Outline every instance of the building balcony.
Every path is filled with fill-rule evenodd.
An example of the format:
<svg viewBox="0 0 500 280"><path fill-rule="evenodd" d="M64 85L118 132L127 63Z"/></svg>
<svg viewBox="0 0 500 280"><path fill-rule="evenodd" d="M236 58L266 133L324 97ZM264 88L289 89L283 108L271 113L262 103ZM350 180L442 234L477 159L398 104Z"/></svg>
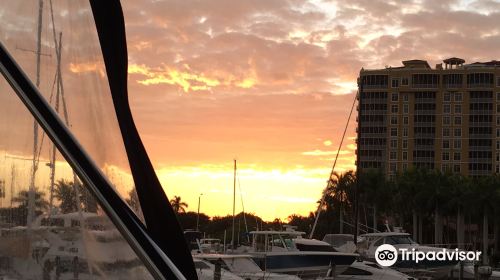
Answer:
<svg viewBox="0 0 500 280"><path fill-rule="evenodd" d="M434 157L413 157L413 161L416 163L430 163L434 162Z"/></svg>
<svg viewBox="0 0 500 280"><path fill-rule="evenodd" d="M439 84L412 84L412 86L410 86L414 89L437 89L439 86Z"/></svg>
<svg viewBox="0 0 500 280"><path fill-rule="evenodd" d="M494 83L474 83L470 84L467 84L467 88L490 88L494 87Z"/></svg>
<svg viewBox="0 0 500 280"><path fill-rule="evenodd" d="M388 85L386 84L384 85L363 85L363 90L381 89L387 89L388 87Z"/></svg>
<svg viewBox="0 0 500 280"><path fill-rule="evenodd" d="M436 114L436 110L414 110L414 115L434 115Z"/></svg>
<svg viewBox="0 0 500 280"><path fill-rule="evenodd" d="M469 139L490 139L492 138L492 134L470 134L469 132Z"/></svg>
<svg viewBox="0 0 500 280"><path fill-rule="evenodd" d="M414 145L414 150L422 150L431 151L435 149L434 144L432 145Z"/></svg>
<svg viewBox="0 0 500 280"><path fill-rule="evenodd" d="M435 133L416 133L415 131L414 136L414 138L425 139L435 139Z"/></svg>
<svg viewBox="0 0 500 280"><path fill-rule="evenodd" d="M459 89L463 87L463 84L461 83L454 84L450 83L451 84L444 84L444 87L448 89Z"/></svg>

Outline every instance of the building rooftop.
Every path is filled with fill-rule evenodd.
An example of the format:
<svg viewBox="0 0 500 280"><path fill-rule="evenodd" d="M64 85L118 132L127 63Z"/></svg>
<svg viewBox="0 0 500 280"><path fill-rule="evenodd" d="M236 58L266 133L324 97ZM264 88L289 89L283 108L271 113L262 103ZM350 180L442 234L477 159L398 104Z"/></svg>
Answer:
<svg viewBox="0 0 500 280"><path fill-rule="evenodd" d="M402 61L402 65L403 64L405 68L425 68L430 69L430 67L427 61L425 60L419 60L413 59L415 60L410 60Z"/></svg>
<svg viewBox="0 0 500 280"><path fill-rule="evenodd" d="M432 68L426 60L415 59L402 61L403 66L395 66L397 67L389 66L384 67L386 68L374 69L366 69L362 68L360 72L367 71L373 71L390 69L391 70L402 70L417 69L440 70L462 69L466 68L493 67L500 67L500 61L493 60L486 62L475 62L468 64L464 64L465 60L461 58L456 57L452 57L443 60L445 65L444 69L442 63L436 64L436 68Z"/></svg>

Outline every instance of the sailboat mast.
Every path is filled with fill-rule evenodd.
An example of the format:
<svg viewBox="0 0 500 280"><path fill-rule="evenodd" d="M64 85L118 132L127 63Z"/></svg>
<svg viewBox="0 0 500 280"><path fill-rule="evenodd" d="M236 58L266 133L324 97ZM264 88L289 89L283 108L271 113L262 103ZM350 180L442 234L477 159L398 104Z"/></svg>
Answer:
<svg viewBox="0 0 500 280"><path fill-rule="evenodd" d="M235 249L235 208L236 190L236 173L237 167L236 158L234 161L234 167L233 186L233 211L232 230L232 237L231 241L232 245L232 249Z"/></svg>
<svg viewBox="0 0 500 280"><path fill-rule="evenodd" d="M32 170L28 195L28 206L27 225L30 229L34 216L35 212L35 179L37 170L38 160L38 124L36 120L34 120L33 131L34 135L33 154ZM37 29L37 38L36 61L36 82L35 84L38 89L40 85L41 51L42 22L43 20L43 0L39 0L38 22Z"/></svg>
<svg viewBox="0 0 500 280"><path fill-rule="evenodd" d="M60 69L61 58L62 38L62 32L59 35L59 41L55 38L54 38L56 50L57 60L56 88L55 107L56 112L59 113L60 98L61 94L60 80L61 78L59 69ZM55 184L56 160L56 147L54 143L52 146L50 164L51 173L50 174L50 189L49 210L48 217L50 218L52 214L53 210L53 196Z"/></svg>

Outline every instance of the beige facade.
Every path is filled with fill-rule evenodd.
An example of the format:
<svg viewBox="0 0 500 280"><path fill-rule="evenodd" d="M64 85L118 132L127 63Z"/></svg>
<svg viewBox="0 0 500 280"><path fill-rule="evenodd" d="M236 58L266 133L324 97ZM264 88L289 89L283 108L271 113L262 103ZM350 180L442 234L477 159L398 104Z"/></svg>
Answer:
<svg viewBox="0 0 500 280"><path fill-rule="evenodd" d="M358 133L358 159L360 168L381 168L389 177L412 166L461 173L465 175L478 176L500 172L500 62L494 62L465 64L463 60L458 58L450 58L432 69L426 61L418 60L403 61L403 67L392 67L374 70L361 69L359 78Z"/></svg>

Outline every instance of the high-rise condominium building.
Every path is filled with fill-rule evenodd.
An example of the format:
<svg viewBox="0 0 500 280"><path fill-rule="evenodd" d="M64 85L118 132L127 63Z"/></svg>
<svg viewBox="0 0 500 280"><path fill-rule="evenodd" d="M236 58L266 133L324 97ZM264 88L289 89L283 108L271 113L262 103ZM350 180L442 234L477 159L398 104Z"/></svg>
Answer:
<svg viewBox="0 0 500 280"><path fill-rule="evenodd" d="M375 168L383 170L385 174L391 176L410 167L436 169L460 173L471 176L479 176L500 172L500 61L482 62L467 64L461 58L448 58L432 69L425 60L413 60L403 61L403 66L372 70L362 69L358 81L359 88L358 123L358 159L360 169Z"/></svg>

